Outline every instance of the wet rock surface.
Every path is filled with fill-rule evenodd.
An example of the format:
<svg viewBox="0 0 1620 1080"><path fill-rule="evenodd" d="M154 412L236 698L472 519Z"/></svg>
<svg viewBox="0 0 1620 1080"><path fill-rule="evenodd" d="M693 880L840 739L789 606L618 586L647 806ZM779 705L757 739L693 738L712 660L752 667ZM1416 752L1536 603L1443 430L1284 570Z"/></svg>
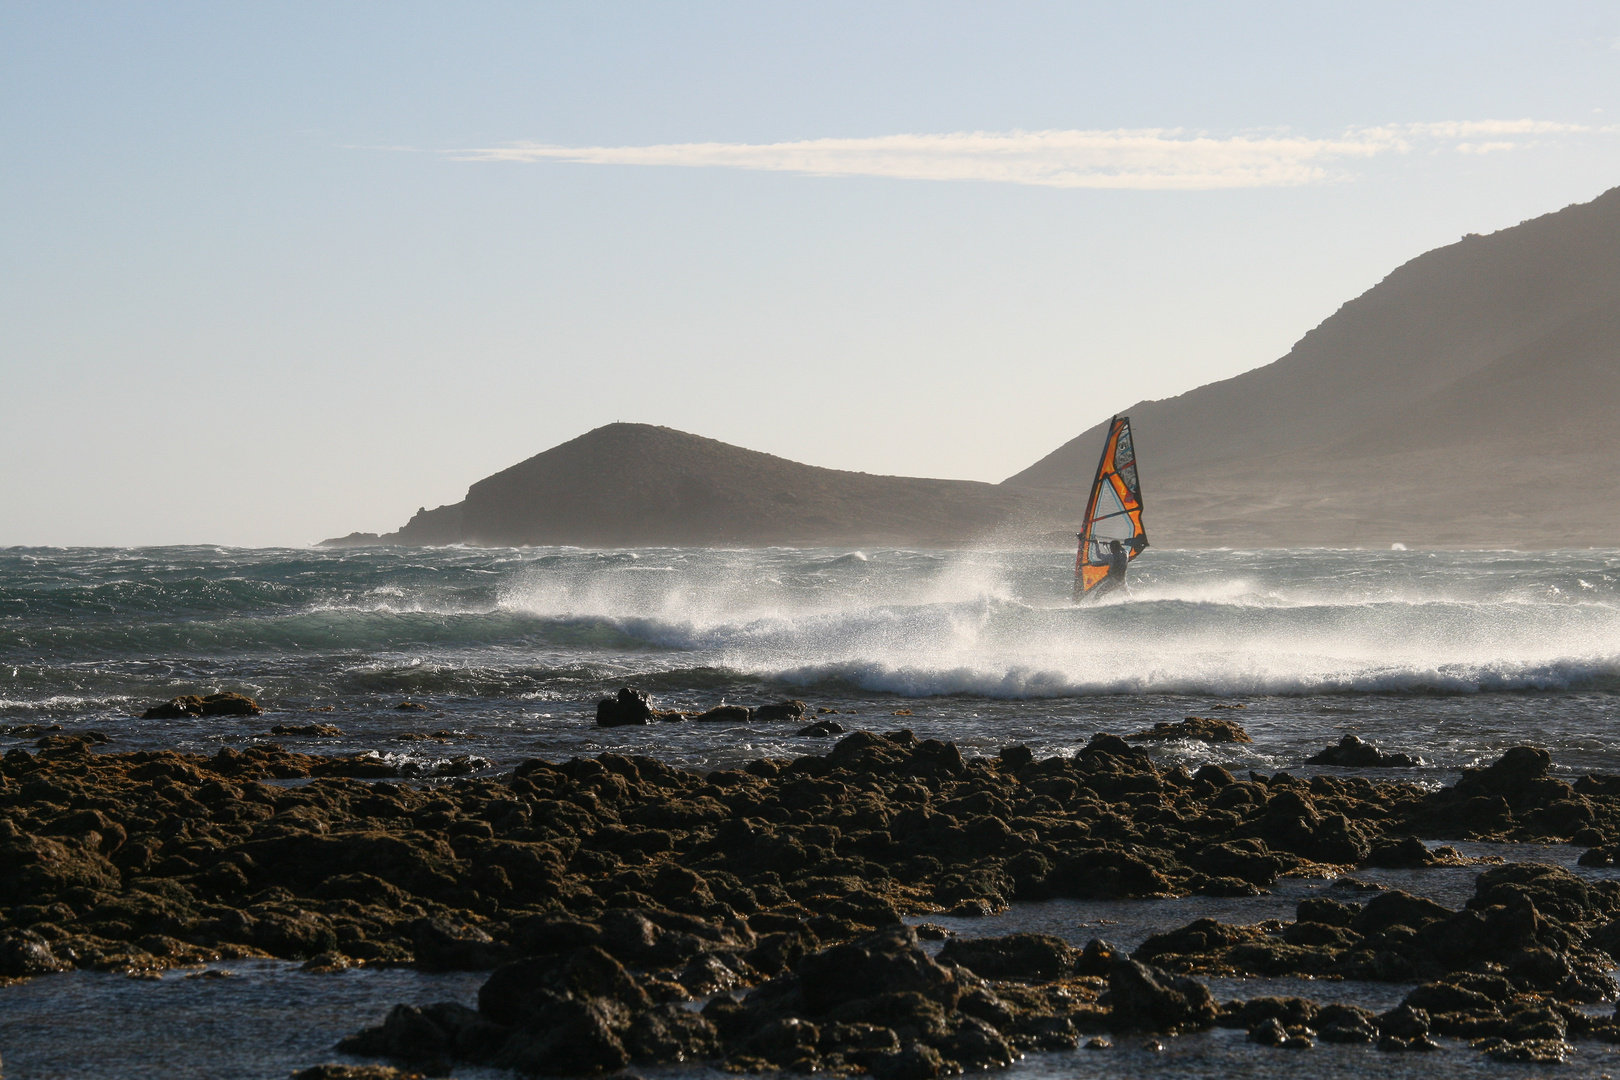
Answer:
<svg viewBox="0 0 1620 1080"><path fill-rule="evenodd" d="M702 712L656 709L649 694L639 689L624 686L613 697L600 699L596 708L595 719L598 727L615 727L690 720L710 723L797 722L804 720L809 711L804 702L795 700L752 706L722 704ZM835 722L823 720L824 730L805 729L801 734L829 734L845 730Z"/></svg>
<svg viewBox="0 0 1620 1080"><path fill-rule="evenodd" d="M1150 729L1130 734L1126 738L1135 741L1166 741L1186 739L1214 743L1251 743L1252 739L1240 725L1224 719L1190 716L1179 722L1161 721Z"/></svg>
<svg viewBox="0 0 1620 1080"><path fill-rule="evenodd" d="M1485 867L1459 909L1395 890L1301 901L1292 921L1246 926L1203 920L1150 938L1129 957L1101 941L1081 950L1042 934L952 938L931 958L902 915L993 913L1015 901L1255 894L1286 874L1338 874L1351 865L1430 865L1463 860L1417 839L1599 840L1620 835L1620 778L1588 777L1573 785L1550 776L1547 754L1525 746L1437 791L1355 777L1234 776L1218 766L1161 768L1129 741L1102 734L1073 756L1040 759L1021 746L981 759L907 731L853 732L819 754L699 774L640 756L528 761L505 776L402 785L380 758L305 755L266 745L207 757L168 752L112 753L90 734L52 733L0 760L0 976L16 980L76 967L137 973L222 958L269 956L308 962L313 972L387 963L491 973L476 1004L402 1005L346 1047L429 1074L460 1060L546 1073L597 1073L636 1064L714 1059L733 1066L911 1077L1002 1066L1031 1050L1073 1047L1090 1038L1241 1026L1259 1051L1326 1042L1375 1042L1392 1050L1420 1050L1437 1038L1466 1039L1499 1060L1555 1061L1572 1039L1612 1039L1615 1024L1581 1008L1616 994L1608 973L1620 941L1620 886L1532 863ZM1217 1005L1199 978L1217 974L1331 977L1418 983L1398 1009L1380 1013L1286 998Z"/></svg>
<svg viewBox="0 0 1620 1080"><path fill-rule="evenodd" d="M147 709L143 714L142 719L176 719L192 717L242 715L257 715L264 710L251 698L236 693L222 692L203 696L189 695L174 698L167 702Z"/></svg>
<svg viewBox="0 0 1620 1080"><path fill-rule="evenodd" d="M1414 768L1423 764L1418 758L1402 753L1385 752L1352 734L1345 734L1338 744L1325 748L1307 760L1311 764L1358 768Z"/></svg>

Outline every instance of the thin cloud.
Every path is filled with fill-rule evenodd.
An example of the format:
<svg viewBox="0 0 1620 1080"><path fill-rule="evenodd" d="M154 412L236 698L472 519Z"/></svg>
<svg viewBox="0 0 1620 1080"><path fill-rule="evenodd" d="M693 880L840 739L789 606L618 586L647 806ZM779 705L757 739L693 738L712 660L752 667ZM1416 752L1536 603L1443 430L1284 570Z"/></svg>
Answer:
<svg viewBox="0 0 1620 1080"><path fill-rule="evenodd" d="M761 144L707 142L622 147L573 147L527 142L449 152L461 160L500 162L560 161L591 164L729 168L834 177L862 176L920 180L992 182L1066 188L1160 189L1188 190L1296 186L1334 179L1341 162L1409 151L1419 144L1472 153L1517 147L1517 139L1613 130L1531 120L1390 125L1352 129L1336 139L1312 139L1283 134L1212 135L1175 129L1064 130L891 135L867 138L833 138Z"/></svg>

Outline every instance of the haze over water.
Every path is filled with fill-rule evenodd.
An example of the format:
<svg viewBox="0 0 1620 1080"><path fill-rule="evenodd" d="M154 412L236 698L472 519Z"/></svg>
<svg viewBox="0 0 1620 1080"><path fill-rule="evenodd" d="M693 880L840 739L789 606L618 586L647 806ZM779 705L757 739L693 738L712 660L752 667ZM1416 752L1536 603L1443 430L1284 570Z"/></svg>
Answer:
<svg viewBox="0 0 1620 1080"><path fill-rule="evenodd" d="M1133 566L1129 594L1086 609L1069 604L1070 557L1062 551L421 549L249 550L188 547L143 549L11 549L0 553L0 727L46 722L105 731L114 750L177 745L203 751L263 737L272 723L334 722L342 739L278 739L289 746L333 752L374 751L409 761L471 753L497 764L618 748L705 767L770 754L807 753L826 743L782 725L667 725L602 731L590 723L595 700L626 684L648 689L663 709L800 698L851 728L909 728L983 752L1021 741L1044 753L1073 750L1098 730L1123 733L1227 704L1256 740L1252 747L1168 746L1161 754L1268 769L1287 768L1349 731L1452 771L1521 741L1547 745L1560 768L1620 770L1620 741L1610 734L1620 691L1620 552L1150 551ZM251 693L269 709L265 717L156 722L135 719L146 706L179 694L224 689ZM400 742L401 733L456 732L448 742ZM427 713L394 710L405 698L429 706Z"/></svg>

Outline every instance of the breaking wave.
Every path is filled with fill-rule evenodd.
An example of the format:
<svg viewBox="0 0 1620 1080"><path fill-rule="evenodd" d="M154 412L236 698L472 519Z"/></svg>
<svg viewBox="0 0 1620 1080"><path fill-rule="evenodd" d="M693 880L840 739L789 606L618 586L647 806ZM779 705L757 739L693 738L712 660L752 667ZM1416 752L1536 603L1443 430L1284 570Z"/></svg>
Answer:
<svg viewBox="0 0 1620 1080"><path fill-rule="evenodd" d="M228 551L210 548L133 551L0 551L0 708L108 704L144 694L154 671L171 681L253 672L255 684L562 698L627 677L698 694L743 685L1009 700L1157 694L1469 694L1518 691L1612 690L1620 686L1620 557L1614 553L1152 552L1133 568L1130 589L1090 608L1067 603L1068 556L1061 552L582 550Z"/></svg>

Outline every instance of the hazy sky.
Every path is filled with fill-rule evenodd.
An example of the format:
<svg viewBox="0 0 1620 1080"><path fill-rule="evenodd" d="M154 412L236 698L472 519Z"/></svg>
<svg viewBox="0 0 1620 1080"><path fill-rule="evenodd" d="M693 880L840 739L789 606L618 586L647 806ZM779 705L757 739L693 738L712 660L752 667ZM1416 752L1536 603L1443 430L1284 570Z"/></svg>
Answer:
<svg viewBox="0 0 1620 1080"><path fill-rule="evenodd" d="M0 1L0 544L293 543L401 525L418 506L457 501L472 481L608 421L655 422L827 467L1002 480L1115 410L1268 363L1340 305L1422 251L1592 198L1620 181L1620 8L1612 3L1068 4L979 3L75 4Z"/></svg>

